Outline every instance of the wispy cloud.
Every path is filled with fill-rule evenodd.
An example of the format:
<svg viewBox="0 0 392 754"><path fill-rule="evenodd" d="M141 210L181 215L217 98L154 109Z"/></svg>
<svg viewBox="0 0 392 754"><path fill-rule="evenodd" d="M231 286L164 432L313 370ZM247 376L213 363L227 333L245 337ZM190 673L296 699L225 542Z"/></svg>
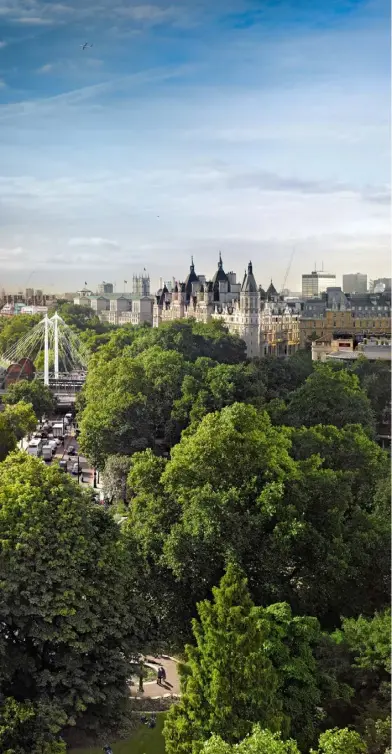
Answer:
<svg viewBox="0 0 392 754"><path fill-rule="evenodd" d="M52 109L57 109L60 105L69 106L77 105L102 95L131 89L138 86L167 81L175 78L179 78L192 70L192 66L185 65L171 68L145 70L127 75L118 75L99 83L79 88L57 95L5 105L0 105L0 121L19 116L25 116L40 112L44 113Z"/></svg>
<svg viewBox="0 0 392 754"><path fill-rule="evenodd" d="M48 73L52 71L54 67L54 64L52 63L49 63L45 64L38 69L37 70L38 73Z"/></svg>
<svg viewBox="0 0 392 754"><path fill-rule="evenodd" d="M53 19L49 18L42 17L36 16L22 16L18 17L18 23L23 25L38 26L50 26L54 23Z"/></svg>
<svg viewBox="0 0 392 754"><path fill-rule="evenodd" d="M7 42L4 40L0 40L0 49L2 49L6 47L7 46Z"/></svg>
<svg viewBox="0 0 392 754"><path fill-rule="evenodd" d="M68 244L71 247L91 247L101 249L120 249L119 243L115 241L110 239L95 237L79 238L78 237L69 239Z"/></svg>

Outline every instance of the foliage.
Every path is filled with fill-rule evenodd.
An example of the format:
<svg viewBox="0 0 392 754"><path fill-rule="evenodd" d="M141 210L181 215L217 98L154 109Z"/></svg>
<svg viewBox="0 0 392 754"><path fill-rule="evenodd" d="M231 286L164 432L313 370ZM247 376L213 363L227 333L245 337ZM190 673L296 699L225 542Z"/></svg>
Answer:
<svg viewBox="0 0 392 754"><path fill-rule="evenodd" d="M310 427L318 424L333 425L341 428L348 424L361 424L371 435L374 431L374 416L370 402L365 392L361 389L358 377L346 370L335 370L327 365L318 365L314 372L307 378L305 383L291 394L288 401L287 409L282 423L297 427L304 426Z"/></svg>
<svg viewBox="0 0 392 754"><path fill-rule="evenodd" d="M32 705L31 701L19 702L8 696L2 703L0 710L0 749L3 754L66 754L66 744L57 737L66 719L62 711L47 703L41 701Z"/></svg>
<svg viewBox="0 0 392 754"><path fill-rule="evenodd" d="M300 754L299 750L295 741L291 740L283 741L278 733L273 733L267 729L263 729L259 726L255 726L251 734L238 744L232 745L224 741L221 737L214 735L206 742L201 750L201 754Z"/></svg>
<svg viewBox="0 0 392 754"><path fill-rule="evenodd" d="M131 353L135 355L152 346L157 345L165 351L174 349L189 361L193 362L199 357L206 357L222 363L229 363L233 364L245 361L246 355L246 347L244 341L234 335L230 335L224 325L216 320L205 324L190 320L177 320L170 323L162 323L159 328L145 329L136 339L130 349Z"/></svg>
<svg viewBox="0 0 392 754"><path fill-rule="evenodd" d="M102 333L106 329L90 306L82 306L71 303L64 303L57 307L57 312L66 323L74 329L78 331L83 331L87 329L92 330L97 333Z"/></svg>
<svg viewBox="0 0 392 754"><path fill-rule="evenodd" d="M104 468L102 482L105 495L111 502L116 501L127 502L127 478L131 464L130 456L112 455L107 457Z"/></svg>
<svg viewBox="0 0 392 754"><path fill-rule="evenodd" d="M259 379L264 383L266 391L266 399L269 401L276 399L286 399L290 393L300 387L313 371L313 366L310 352L306 351L299 351L286 359L281 359L271 356L255 359L253 363L259 375Z"/></svg>
<svg viewBox="0 0 392 754"><path fill-rule="evenodd" d="M341 615L352 616L361 611L369 616L388 601L389 545L387 508L376 503L376 476L384 467L384 454L360 432L357 445L348 431L337 430L335 451L333 447L335 429L318 430L309 438L299 431L272 426L267 415L245 404L235 404L207 416L191 431L184 432L166 464L157 466L152 455L134 456L130 483L133 496L130 523L157 591L165 596L164 615L172 602L177 606L170 618L178 636L186 634L189 616L193 615L196 602L209 596L211 587L222 578L227 560L233 557L242 565L248 577L252 597L257 605L288 601L295 615L314 615L327 627L339 626ZM364 458L369 478L365 497L357 490ZM321 458L313 450L324 450L327 457L324 468ZM345 472L339 468L350 457Z"/></svg>
<svg viewBox="0 0 392 754"><path fill-rule="evenodd" d="M372 508L371 502L380 479L384 478L388 474L389 464L388 454L369 438L364 429L359 425L348 425L340 429L334 426L317 425L307 428L303 427L294 431L292 435L293 448L291 453L295 459L303 461L314 455L319 455L323 461L323 467L332 469L336 471L343 470L351 474L352 482L351 489L353 494L364 508Z"/></svg>
<svg viewBox="0 0 392 754"><path fill-rule="evenodd" d="M99 362L97 368L89 371L84 390L85 406L80 423L81 432L79 440L81 449L91 460L96 467L103 469L107 456L116 454L129 455L148 446L151 441L151 430L148 413L144 371L141 365L131 358L119 357L107 363Z"/></svg>
<svg viewBox="0 0 392 754"><path fill-rule="evenodd" d="M295 738L301 750L304 750L317 739L318 726L320 722L319 710L321 703L320 682L317 665L313 650L320 638L320 628L317 619L306 616L293 616L289 606L284 603L270 605L263 610L263 617L268 621L269 627L268 641L265 648L277 674L278 680L277 696L280 698L285 719L283 730L285 734Z"/></svg>
<svg viewBox="0 0 392 754"><path fill-rule="evenodd" d="M0 413L0 462L4 460L11 451L15 450L17 444L17 440L9 421L4 413Z"/></svg>
<svg viewBox="0 0 392 754"><path fill-rule="evenodd" d="M367 747L357 732L346 729L336 729L328 730L320 736L318 752L311 752L311 754L367 754Z"/></svg>
<svg viewBox="0 0 392 754"><path fill-rule="evenodd" d="M37 380L31 382L26 380L21 380L10 385L4 397L4 404L13 405L23 401L32 405L34 413L40 420L45 416L50 416L56 410L56 401L49 388Z"/></svg>
<svg viewBox="0 0 392 754"><path fill-rule="evenodd" d="M30 329L34 327L42 319L41 315L30 315L21 314L8 318L0 318L0 353L4 353L17 343L18 340L28 333Z"/></svg>
<svg viewBox="0 0 392 754"><path fill-rule="evenodd" d="M18 441L30 434L35 430L37 423L37 418L34 412L32 404L21 401L15 404L5 405L4 416L8 422L15 436Z"/></svg>
<svg viewBox="0 0 392 754"><path fill-rule="evenodd" d="M182 697L179 703L171 708L167 717L164 730L167 754L190 754L213 733L219 735L229 743L238 742L251 731L253 724L257 721L276 731L280 723L280 707L276 696L277 678L270 661L264 649L267 633L260 609L255 607L250 598L245 579L239 569L230 563L218 589L213 589L214 602L205 601L198 605L199 620L192 623L196 646L187 645L185 651L185 662L180 668Z"/></svg>
<svg viewBox="0 0 392 754"><path fill-rule="evenodd" d="M143 601L139 596L135 549L123 547L119 528L108 514L90 502L89 496L55 466L48 467L38 459L19 453L8 457L0 467L0 564L1 582L0 605L0 692L7 697L14 697L19 703L48 704L61 712L68 725L73 725L82 716L85 725L115 720L126 696L128 671L126 656L140 649L141 627L146 618Z"/></svg>

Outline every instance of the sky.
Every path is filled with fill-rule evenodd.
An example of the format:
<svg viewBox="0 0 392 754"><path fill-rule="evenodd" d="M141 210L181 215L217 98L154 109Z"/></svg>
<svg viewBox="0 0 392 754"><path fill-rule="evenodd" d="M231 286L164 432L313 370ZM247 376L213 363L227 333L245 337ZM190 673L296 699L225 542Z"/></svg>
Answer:
<svg viewBox="0 0 392 754"><path fill-rule="evenodd" d="M241 274L251 259L258 284L300 289L301 273L323 268L336 274L339 285L342 273L365 272L372 279L390 274L390 25L388 0L152 0L148 3L141 0L0 0L0 288L11 290L35 287L57 292L79 290L86 281L93 291L102 280L116 283L117 291L128 289L133 276L146 268L156 289L159 278L184 280L193 254L197 273L212 277L221 251L225 270Z"/></svg>

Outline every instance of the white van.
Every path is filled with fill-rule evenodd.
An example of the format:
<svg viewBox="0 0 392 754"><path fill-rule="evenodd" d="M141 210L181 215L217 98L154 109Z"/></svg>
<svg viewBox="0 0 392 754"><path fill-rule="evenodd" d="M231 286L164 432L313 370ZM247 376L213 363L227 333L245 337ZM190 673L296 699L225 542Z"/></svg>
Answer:
<svg viewBox="0 0 392 754"><path fill-rule="evenodd" d="M51 461L52 459L52 449L50 445L44 445L42 449L42 456L44 461Z"/></svg>
<svg viewBox="0 0 392 754"><path fill-rule="evenodd" d="M57 448L57 443L55 439L50 439L47 444L52 450L52 454L54 454L56 452Z"/></svg>
<svg viewBox="0 0 392 754"><path fill-rule="evenodd" d="M42 454L43 442L41 438L35 438L30 441L28 446L27 449L28 454L33 456L40 457L41 457Z"/></svg>

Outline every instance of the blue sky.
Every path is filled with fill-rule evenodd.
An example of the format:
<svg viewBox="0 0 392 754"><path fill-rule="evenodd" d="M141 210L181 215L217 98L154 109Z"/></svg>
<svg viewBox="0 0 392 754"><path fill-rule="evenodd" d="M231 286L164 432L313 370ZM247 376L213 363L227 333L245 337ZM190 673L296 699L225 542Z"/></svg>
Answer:
<svg viewBox="0 0 392 754"><path fill-rule="evenodd" d="M296 250L287 284L298 290L302 272L311 271L315 261L337 274L360 271L376 277L388 274L390 217L389 198L389 3L385 0L274 1L248 0L166 0L66 0L58 3L39 0L0 0L0 288L25 287L27 282L54 290L77 290L86 280L93 289L100 280L114 280L121 291L122 281L146 267L156 285L160 276L184 278L193 253L197 272L212 276L221 248L225 267L240 273L251 258L258 283L267 285L271 276L280 287L292 249ZM94 46L82 52L80 47L87 39Z"/></svg>

